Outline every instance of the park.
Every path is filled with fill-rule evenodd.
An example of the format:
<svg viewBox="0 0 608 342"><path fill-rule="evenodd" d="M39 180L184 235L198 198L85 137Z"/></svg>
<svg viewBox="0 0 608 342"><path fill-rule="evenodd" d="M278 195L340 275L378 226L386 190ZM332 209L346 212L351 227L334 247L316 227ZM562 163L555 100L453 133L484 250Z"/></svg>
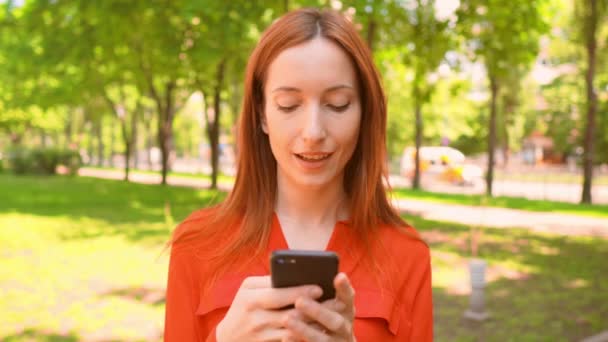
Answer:
<svg viewBox="0 0 608 342"><path fill-rule="evenodd" d="M237 133L247 60L263 31L284 13L303 7L331 8L351 18L373 55L388 101L386 131L386 183L390 199L402 218L418 231L431 250L434 340L439 341L608 341L608 13L607 0L409 0L278 0L259 2L242 1L0 0L0 341L163 341L167 276L172 231L192 212L224 201L234 185L239 155Z"/></svg>

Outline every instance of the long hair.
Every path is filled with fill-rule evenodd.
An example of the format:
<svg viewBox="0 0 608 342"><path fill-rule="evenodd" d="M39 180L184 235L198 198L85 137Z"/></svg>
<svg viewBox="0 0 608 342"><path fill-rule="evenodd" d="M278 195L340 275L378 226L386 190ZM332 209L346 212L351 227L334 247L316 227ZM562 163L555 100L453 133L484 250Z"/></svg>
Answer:
<svg viewBox="0 0 608 342"><path fill-rule="evenodd" d="M255 255L260 256L268 242L277 194L277 163L272 153L268 137L261 128L264 111L264 87L269 67L275 58L284 50L319 37L326 39L338 45L351 59L356 70L362 105L362 116L357 144L352 156L345 167L344 188L350 200L350 225L358 240L369 248L380 224L402 227L408 226L390 204L385 187L388 174L385 166L386 152L386 130L387 114L386 101L378 72L373 62L370 51L359 35L353 24L338 12L327 10L301 9L289 13L279 19L266 30L250 56L246 71L242 109L238 124L238 156L236 180L232 190L225 200L216 207L197 225L195 230L174 237L173 241L219 237L229 233L225 229L236 224L240 228L225 239L226 243L216 247L209 265L215 274L225 271L244 255L251 260Z"/></svg>

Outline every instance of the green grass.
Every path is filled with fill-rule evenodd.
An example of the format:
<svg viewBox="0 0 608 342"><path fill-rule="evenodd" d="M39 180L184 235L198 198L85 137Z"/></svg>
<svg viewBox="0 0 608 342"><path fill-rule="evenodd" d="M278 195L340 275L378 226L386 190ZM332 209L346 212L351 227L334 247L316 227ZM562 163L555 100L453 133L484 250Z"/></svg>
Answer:
<svg viewBox="0 0 608 342"><path fill-rule="evenodd" d="M533 200L522 198L499 196L501 197L489 197L481 195L448 194L400 188L393 191L395 197L400 198L421 200L439 203L479 206L483 203L487 206L524 210L538 212L552 212L595 217L604 218L608 218L608 205L587 205L570 203L553 201Z"/></svg>
<svg viewBox="0 0 608 342"><path fill-rule="evenodd" d="M0 318L0 341L61 341L102 340L159 341L162 334L167 255L161 253L173 226L190 212L222 198L222 193L178 187L166 187L89 178L51 177L18 177L0 174ZM534 233L520 229L484 229L480 254L490 265L487 304L493 319L478 325L461 319L467 303L468 228L457 224L424 220L416 217L405 217L422 232L432 248L436 341L564 341L577 340L608 328L608 283L604 280L608 270L608 241L597 238L564 237ZM171 210L164 209L167 202Z"/></svg>
<svg viewBox="0 0 608 342"><path fill-rule="evenodd" d="M223 196L216 193L185 188L156 186L87 178L51 177L41 178L0 175L0 247L0 341L159 340L162 332L167 259L163 248L175 223L183 219L189 213ZM171 210L164 209L167 202Z"/></svg>
<svg viewBox="0 0 608 342"><path fill-rule="evenodd" d="M198 173L176 172L171 171L168 174L169 177L175 177L201 180L211 180L211 176L206 174ZM142 174L161 175L161 171L147 170L138 170L131 169L130 172L132 175L133 173ZM220 173L218 176L218 182L234 183L234 177ZM92 167L86 166L87 169L100 170L123 171L125 170L121 168L105 167Z"/></svg>
<svg viewBox="0 0 608 342"><path fill-rule="evenodd" d="M566 237L535 233L522 229L483 229L479 256L488 262L486 297L486 303L492 319L482 323L471 322L461 317L468 306L468 274L467 263L470 258L469 240L470 232L468 227L448 222L429 221L414 217L406 217L423 235L432 250L435 329L436 341L576 341L608 329L608 283L605 278L608 273L608 241L600 238Z"/></svg>

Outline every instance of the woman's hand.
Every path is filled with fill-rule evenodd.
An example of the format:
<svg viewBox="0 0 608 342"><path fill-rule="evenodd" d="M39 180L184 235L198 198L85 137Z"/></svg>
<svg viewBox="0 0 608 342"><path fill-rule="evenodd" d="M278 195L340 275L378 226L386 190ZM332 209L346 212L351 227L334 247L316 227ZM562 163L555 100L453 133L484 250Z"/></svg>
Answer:
<svg viewBox="0 0 608 342"><path fill-rule="evenodd" d="M323 303L319 303L310 298L300 298L296 300L295 307L297 312L292 312L288 313L285 325L292 335L283 341L298 341L302 340L310 342L337 341L341 341L352 342L356 340L354 335L353 324L355 312L354 301L354 291L347 277L344 273L339 273L334 280L334 286L336 289L336 298Z"/></svg>
<svg viewBox="0 0 608 342"><path fill-rule="evenodd" d="M321 296L322 292L320 287L312 285L284 288L272 288L270 276L247 277L241 285L226 315L216 328L216 338L218 342L241 341L280 341L288 339L290 335L289 331L283 326L287 316L296 310L277 310L289 305L293 305L299 298L313 301Z"/></svg>

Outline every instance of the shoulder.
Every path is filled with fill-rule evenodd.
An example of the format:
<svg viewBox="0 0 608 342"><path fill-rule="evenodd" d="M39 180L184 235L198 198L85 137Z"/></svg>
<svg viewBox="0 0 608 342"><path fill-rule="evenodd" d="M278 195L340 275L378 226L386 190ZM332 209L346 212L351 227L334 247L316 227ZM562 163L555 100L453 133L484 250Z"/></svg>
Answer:
<svg viewBox="0 0 608 342"><path fill-rule="evenodd" d="M386 224L382 224L378 229L379 238L383 246L391 255L411 259L419 260L430 259L430 250L428 245L422 238L416 229L411 226L399 226Z"/></svg>
<svg viewBox="0 0 608 342"><path fill-rule="evenodd" d="M376 254L381 261L383 269L381 276L382 281L387 285L383 285L390 289L402 299L406 303L411 303L413 297L422 284L431 276L431 256L430 249L427 243L421 238L419 233L412 226L404 226L382 225L379 230L379 246L381 249Z"/></svg>
<svg viewBox="0 0 608 342"><path fill-rule="evenodd" d="M202 236L211 220L213 220L217 212L217 207L201 208L193 212L177 225L172 234L171 245L172 253L196 249L203 241Z"/></svg>

